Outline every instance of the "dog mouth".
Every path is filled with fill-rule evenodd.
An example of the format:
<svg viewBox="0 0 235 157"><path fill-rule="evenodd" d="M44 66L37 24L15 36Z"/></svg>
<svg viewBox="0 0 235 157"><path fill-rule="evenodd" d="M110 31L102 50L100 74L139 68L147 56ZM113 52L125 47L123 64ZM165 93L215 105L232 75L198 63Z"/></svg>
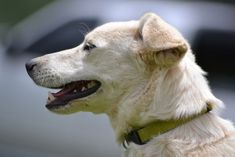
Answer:
<svg viewBox="0 0 235 157"><path fill-rule="evenodd" d="M61 88L61 90L56 93L53 93L49 92L46 106L49 110L54 109L58 109L56 108L62 107L66 105L71 101L77 99L86 97L93 94L100 88L101 84L102 83L96 80L80 80L82 81L77 81L69 83L65 85Z"/></svg>

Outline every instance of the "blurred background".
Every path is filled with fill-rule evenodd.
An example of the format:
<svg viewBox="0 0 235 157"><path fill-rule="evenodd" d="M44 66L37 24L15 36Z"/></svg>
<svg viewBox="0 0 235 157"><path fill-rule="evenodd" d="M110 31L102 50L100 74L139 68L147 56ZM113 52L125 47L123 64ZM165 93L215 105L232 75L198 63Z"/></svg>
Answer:
<svg viewBox="0 0 235 157"><path fill-rule="evenodd" d="M0 157L102 157L106 157L110 156L115 157L121 156L121 152L115 142L115 138L107 117L103 115L95 116L89 113L82 113L65 116L61 116L50 113L44 106L47 98L47 89L37 87L31 80L26 73L24 66L25 62L34 57L53 52L77 46L83 39L83 34L91 30L97 26L110 21L130 20L137 19L146 12L154 12L158 14L169 23L176 27L188 40L192 46L197 58L197 62L208 72L208 78L213 91L216 96L224 101L226 109L221 113L223 117L228 118L235 121L235 38L235 1L222 0L214 1L186 1L176 0L172 1L166 0L162 1L152 0L125 0L101 1L59 0L0 0Z"/></svg>

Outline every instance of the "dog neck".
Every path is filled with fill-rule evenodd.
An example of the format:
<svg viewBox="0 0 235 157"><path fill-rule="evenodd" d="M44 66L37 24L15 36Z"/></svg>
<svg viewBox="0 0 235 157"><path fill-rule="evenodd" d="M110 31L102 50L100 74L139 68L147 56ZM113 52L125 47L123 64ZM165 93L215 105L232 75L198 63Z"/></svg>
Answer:
<svg viewBox="0 0 235 157"><path fill-rule="evenodd" d="M120 143L124 140L124 136L128 133L135 128L138 128L147 124L153 121L162 120L173 119L177 119L194 115L199 114L205 109L207 104L211 104L213 108L219 105L220 101L213 96L208 85L206 80L203 75L204 73L198 65L194 61L192 54L188 52L186 57L176 66L169 69L161 70L163 69L157 69L153 71L151 76L146 83L131 89L129 92L133 94L131 94L121 100L108 114L117 137L117 141Z"/></svg>

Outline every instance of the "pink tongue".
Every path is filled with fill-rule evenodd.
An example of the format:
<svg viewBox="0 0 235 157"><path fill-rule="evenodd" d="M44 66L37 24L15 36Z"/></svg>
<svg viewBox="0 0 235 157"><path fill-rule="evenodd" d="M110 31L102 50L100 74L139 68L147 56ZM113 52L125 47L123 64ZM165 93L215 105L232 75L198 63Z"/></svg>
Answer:
<svg viewBox="0 0 235 157"><path fill-rule="evenodd" d="M63 89L56 93L52 93L53 96L56 97L60 97L65 95L74 90L74 86L66 86L68 87L64 87Z"/></svg>

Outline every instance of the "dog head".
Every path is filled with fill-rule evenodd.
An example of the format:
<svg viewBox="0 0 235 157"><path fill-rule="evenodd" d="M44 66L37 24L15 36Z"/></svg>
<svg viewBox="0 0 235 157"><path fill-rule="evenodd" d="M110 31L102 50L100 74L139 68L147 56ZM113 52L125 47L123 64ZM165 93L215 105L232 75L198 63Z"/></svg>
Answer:
<svg viewBox="0 0 235 157"><path fill-rule="evenodd" d="M155 69L168 69L178 64L185 55L187 51L188 47L187 43L180 33L171 26L166 23L155 14L149 13L144 15L139 21L118 22L108 23L96 28L91 32L87 34L83 42L77 47L67 50L47 55L33 59L26 64L27 71L34 82L38 85L49 88L62 89L56 93L49 93L49 95L46 107L50 110L54 112L63 114L72 113L80 111L87 111L97 113L101 113L108 112L113 105L119 104L124 98L142 88L148 81Z"/></svg>

